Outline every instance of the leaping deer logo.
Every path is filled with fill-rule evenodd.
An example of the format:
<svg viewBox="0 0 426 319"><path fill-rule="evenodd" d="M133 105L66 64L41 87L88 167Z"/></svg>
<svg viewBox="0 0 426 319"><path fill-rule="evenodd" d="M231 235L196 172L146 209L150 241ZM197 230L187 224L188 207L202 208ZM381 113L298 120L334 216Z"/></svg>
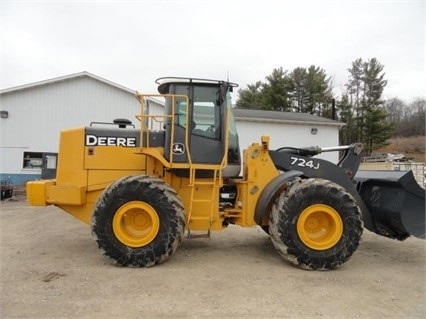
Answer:
<svg viewBox="0 0 426 319"><path fill-rule="evenodd" d="M184 150L185 148L183 144L181 143L174 143L173 146L172 150L173 154L179 155L184 154Z"/></svg>

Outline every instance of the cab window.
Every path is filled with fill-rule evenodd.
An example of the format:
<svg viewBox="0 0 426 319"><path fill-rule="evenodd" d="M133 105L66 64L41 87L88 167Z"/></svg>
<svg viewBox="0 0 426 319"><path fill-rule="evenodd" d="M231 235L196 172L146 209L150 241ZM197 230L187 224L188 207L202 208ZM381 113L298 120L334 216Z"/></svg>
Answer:
<svg viewBox="0 0 426 319"><path fill-rule="evenodd" d="M192 134L206 137L214 139L220 139L221 135L221 131L220 104L217 99L217 88L213 87L195 87L193 97L194 105L192 123Z"/></svg>

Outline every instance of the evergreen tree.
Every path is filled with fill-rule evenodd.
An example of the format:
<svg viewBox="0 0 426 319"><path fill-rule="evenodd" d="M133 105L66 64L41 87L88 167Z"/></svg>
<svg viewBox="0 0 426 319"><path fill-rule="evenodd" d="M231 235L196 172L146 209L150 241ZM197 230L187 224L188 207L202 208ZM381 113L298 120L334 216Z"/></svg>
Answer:
<svg viewBox="0 0 426 319"><path fill-rule="evenodd" d="M239 89L239 98L236 103L236 107L245 108L252 108L282 111L290 111L308 113L331 118L331 114L332 88L330 79L324 70L313 65L307 69L300 67L296 68L291 72L286 71L281 67L273 70L271 75L265 77L265 82L257 82L253 84L249 84L246 89Z"/></svg>
<svg viewBox="0 0 426 319"><path fill-rule="evenodd" d="M352 107L348 93L344 93L341 98L336 104L336 108L338 111L337 115L339 120L346 124L340 129L339 133L340 143L344 145L351 144L357 140L357 129L354 115Z"/></svg>
<svg viewBox="0 0 426 319"><path fill-rule="evenodd" d="M291 111L291 106L289 96L290 83L289 79L287 75L287 71L284 71L282 67L273 70L272 74L266 77L266 82L262 84L262 92L260 108L263 109L281 111Z"/></svg>
<svg viewBox="0 0 426 319"><path fill-rule="evenodd" d="M348 82L346 86L348 97L347 101L352 108L354 121L353 125L356 129L356 135L350 137L355 139L350 141L351 143L357 141L362 142L366 145L366 150L369 154L373 150L387 144L387 139L392 135L392 126L389 120L388 115L384 107L384 101L382 98L382 94L387 82L384 78L385 74L383 71L384 67L377 59L373 58L364 63L361 59L357 59L352 63L352 67L348 70L350 74Z"/></svg>
<svg viewBox="0 0 426 319"><path fill-rule="evenodd" d="M351 143L357 141L362 141L362 113L361 106L362 94L363 72L363 64L362 59L358 59L352 62L352 68L348 69L349 73L349 78L348 82L345 86L349 97L349 103L352 107L353 117L355 121L354 125L356 130L355 140L351 141Z"/></svg>
<svg viewBox="0 0 426 319"><path fill-rule="evenodd" d="M364 129L366 138L364 142L365 151L369 154L374 150L389 144L388 140L392 135L392 123L385 121L387 114L383 108L377 107L370 108L366 113L365 120L365 125Z"/></svg>
<svg viewBox="0 0 426 319"><path fill-rule="evenodd" d="M261 88L262 84L261 81L257 81L256 83L247 85L247 89L241 89L238 91L239 95L239 98L236 103L236 107L243 108L253 109L257 108L260 104L261 96Z"/></svg>
<svg viewBox="0 0 426 319"><path fill-rule="evenodd" d="M382 94L387 82L384 78L385 74L383 71L384 67L377 59L373 58L363 64L363 90L362 107L361 107L363 116L362 121L363 126L362 129L361 141L365 143L367 152L370 153L375 149L388 144L387 141L392 135L392 126L388 120L387 114L384 108L384 101L382 98Z"/></svg>
<svg viewBox="0 0 426 319"><path fill-rule="evenodd" d="M328 117L331 118L331 101L333 97L332 94L332 89L330 85L330 80L327 76L325 71L322 69L313 65L308 68L307 74L307 81L306 85L307 97L307 112L313 114L324 117Z"/></svg>
<svg viewBox="0 0 426 319"><path fill-rule="evenodd" d="M345 85L345 91L337 102L336 108L338 119L345 124L340 131L340 139L342 144L349 144L355 142L363 142L368 153L387 143L387 139L391 136L393 127L394 134L400 136L425 135L425 120L426 102L424 98L419 98L409 105L396 98L385 102L382 97L383 91L387 83L385 79L384 67L375 57L365 62L360 58L352 62L347 83ZM324 117L332 118L331 102L333 98L331 80L323 69L313 65L308 68L298 67L289 72L281 67L273 70L271 74L265 77L265 82L258 81L238 91L239 97L236 103L236 107L309 113Z"/></svg>
<svg viewBox="0 0 426 319"><path fill-rule="evenodd" d="M292 111L297 112L307 112L307 103L308 105L307 96L308 98L307 89L307 74L306 69L301 67L296 67L289 75L290 80L289 85L289 95L291 106Z"/></svg>

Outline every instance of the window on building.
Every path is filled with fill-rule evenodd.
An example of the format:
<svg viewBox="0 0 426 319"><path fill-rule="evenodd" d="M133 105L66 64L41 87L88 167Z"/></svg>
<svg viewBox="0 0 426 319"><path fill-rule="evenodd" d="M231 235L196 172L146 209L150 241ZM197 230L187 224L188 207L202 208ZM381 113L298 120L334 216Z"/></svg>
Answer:
<svg viewBox="0 0 426 319"><path fill-rule="evenodd" d="M43 159L43 153L39 152L24 152L23 159L23 168L26 169L35 169L40 168L41 170Z"/></svg>

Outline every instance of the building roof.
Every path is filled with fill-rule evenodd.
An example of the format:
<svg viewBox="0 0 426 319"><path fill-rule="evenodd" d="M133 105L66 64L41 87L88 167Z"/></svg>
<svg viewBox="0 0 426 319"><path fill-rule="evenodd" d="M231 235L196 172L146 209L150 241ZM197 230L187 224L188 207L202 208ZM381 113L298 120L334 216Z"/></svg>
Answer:
<svg viewBox="0 0 426 319"><path fill-rule="evenodd" d="M136 91L130 89L118 84L100 77L85 71L73 74L55 78L50 79L36 82L19 86L4 89L0 90L0 93L7 93L27 89L45 85L54 83L78 78L83 77L88 77L104 83L122 90L132 94L136 94Z"/></svg>
<svg viewBox="0 0 426 319"><path fill-rule="evenodd" d="M127 88L121 85L98 76L93 74L86 71L73 74L45 80L27 84L4 89L0 90L0 94L4 94L32 88L55 83L79 78L83 77L87 77L124 91L133 95L135 95L138 91ZM151 97L147 97L147 99L157 103L157 104L164 105L164 102L160 100Z"/></svg>
<svg viewBox="0 0 426 319"><path fill-rule="evenodd" d="M344 123L334 120L329 119L306 113L288 112L275 111L263 110L252 109L234 108L233 113L236 120L251 122L285 123L293 124L297 123L330 125L333 126L343 126Z"/></svg>

